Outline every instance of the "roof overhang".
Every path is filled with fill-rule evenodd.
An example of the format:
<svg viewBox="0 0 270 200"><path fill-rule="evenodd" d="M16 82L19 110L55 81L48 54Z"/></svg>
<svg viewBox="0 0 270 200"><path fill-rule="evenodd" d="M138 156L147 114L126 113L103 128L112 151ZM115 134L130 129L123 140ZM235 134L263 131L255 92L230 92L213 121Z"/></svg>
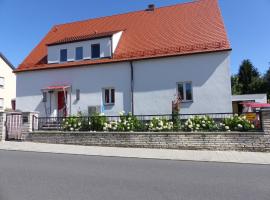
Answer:
<svg viewBox="0 0 270 200"><path fill-rule="evenodd" d="M52 86L47 86L47 87L40 89L43 91L63 91L68 89L72 86L68 85L50 85Z"/></svg>

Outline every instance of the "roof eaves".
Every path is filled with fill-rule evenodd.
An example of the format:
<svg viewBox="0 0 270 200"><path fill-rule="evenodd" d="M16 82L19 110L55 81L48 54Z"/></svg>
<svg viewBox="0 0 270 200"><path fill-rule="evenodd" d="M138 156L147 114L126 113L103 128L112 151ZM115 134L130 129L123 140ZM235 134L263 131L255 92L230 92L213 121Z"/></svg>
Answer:
<svg viewBox="0 0 270 200"><path fill-rule="evenodd" d="M12 70L15 70L15 68L7 58L0 52L0 56Z"/></svg>

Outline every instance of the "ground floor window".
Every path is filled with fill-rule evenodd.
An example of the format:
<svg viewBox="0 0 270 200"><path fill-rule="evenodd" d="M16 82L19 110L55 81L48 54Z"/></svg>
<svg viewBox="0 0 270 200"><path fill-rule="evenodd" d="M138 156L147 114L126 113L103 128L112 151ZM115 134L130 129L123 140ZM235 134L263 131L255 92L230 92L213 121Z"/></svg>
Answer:
<svg viewBox="0 0 270 200"><path fill-rule="evenodd" d="M193 99L192 84L191 80L186 82L181 82L177 83L177 90L178 94L180 97L182 101L192 101Z"/></svg>
<svg viewBox="0 0 270 200"><path fill-rule="evenodd" d="M104 100L104 105L111 105L115 103L115 89L113 88L104 88L103 92Z"/></svg>

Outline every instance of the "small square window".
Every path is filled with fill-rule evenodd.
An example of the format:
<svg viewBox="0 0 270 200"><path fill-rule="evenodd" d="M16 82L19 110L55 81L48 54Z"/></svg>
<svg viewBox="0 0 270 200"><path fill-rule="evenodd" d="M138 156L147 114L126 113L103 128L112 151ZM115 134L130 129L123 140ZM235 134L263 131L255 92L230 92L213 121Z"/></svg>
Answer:
<svg viewBox="0 0 270 200"><path fill-rule="evenodd" d="M75 58L76 60L80 60L83 59L83 47L77 47L76 50L76 54Z"/></svg>
<svg viewBox="0 0 270 200"><path fill-rule="evenodd" d="M0 77L0 88L3 88L4 86L4 77Z"/></svg>
<svg viewBox="0 0 270 200"><path fill-rule="evenodd" d="M181 100L184 101L191 101L193 100L192 87L192 82L179 82L177 85L177 89L178 95L179 95Z"/></svg>
<svg viewBox="0 0 270 200"><path fill-rule="evenodd" d="M115 103L115 89L113 88L105 88L103 92L104 94L103 93L104 97L104 104L106 105L110 105Z"/></svg>
<svg viewBox="0 0 270 200"><path fill-rule="evenodd" d="M67 60L67 49L61 49L60 52L60 62L66 62Z"/></svg>
<svg viewBox="0 0 270 200"><path fill-rule="evenodd" d="M91 57L94 58L100 58L100 44L92 44L91 47Z"/></svg>

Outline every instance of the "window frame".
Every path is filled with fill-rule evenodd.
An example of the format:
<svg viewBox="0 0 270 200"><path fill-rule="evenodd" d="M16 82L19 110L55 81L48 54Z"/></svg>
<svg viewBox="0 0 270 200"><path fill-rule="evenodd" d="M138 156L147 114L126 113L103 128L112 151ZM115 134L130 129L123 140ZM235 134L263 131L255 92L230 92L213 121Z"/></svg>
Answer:
<svg viewBox="0 0 270 200"><path fill-rule="evenodd" d="M179 95L179 89L178 91L179 84L182 84L183 86L183 97L181 97L182 99L181 103L182 102L192 102L194 101L193 90L193 86L192 81L180 81L176 83L177 88L176 86L177 95ZM191 100L187 100L186 97L187 96L186 91L186 84L188 84L188 82L191 86Z"/></svg>
<svg viewBox="0 0 270 200"><path fill-rule="evenodd" d="M115 105L115 95L116 91L114 87L104 87L102 92L103 94L103 104L106 106L111 105ZM109 103L106 102L106 92L104 91L109 90ZM112 102L112 90L114 91L114 95L113 93L114 98L113 99L114 101Z"/></svg>
<svg viewBox="0 0 270 200"><path fill-rule="evenodd" d="M4 88L5 86L5 77L1 77L0 75L0 79L3 79L3 85L0 84L0 88ZM0 81L0 83L1 83L1 82Z"/></svg>
<svg viewBox="0 0 270 200"><path fill-rule="evenodd" d="M94 43L96 44L91 44L91 59L97 59L101 58L101 54L100 43ZM100 47L99 48L99 56L97 57L93 57L93 48L96 46Z"/></svg>
<svg viewBox="0 0 270 200"><path fill-rule="evenodd" d="M80 47L76 47L75 50L75 59L76 61L81 60L83 60L84 56L83 58L83 46L78 46ZM78 53L77 50L78 50L81 49L81 57L79 58L77 58L78 54L76 53Z"/></svg>
<svg viewBox="0 0 270 200"><path fill-rule="evenodd" d="M68 58L68 52L67 48L63 48L65 49L60 49L60 58L59 59L60 63L67 62ZM62 51L66 51L66 59L64 60L62 60Z"/></svg>

